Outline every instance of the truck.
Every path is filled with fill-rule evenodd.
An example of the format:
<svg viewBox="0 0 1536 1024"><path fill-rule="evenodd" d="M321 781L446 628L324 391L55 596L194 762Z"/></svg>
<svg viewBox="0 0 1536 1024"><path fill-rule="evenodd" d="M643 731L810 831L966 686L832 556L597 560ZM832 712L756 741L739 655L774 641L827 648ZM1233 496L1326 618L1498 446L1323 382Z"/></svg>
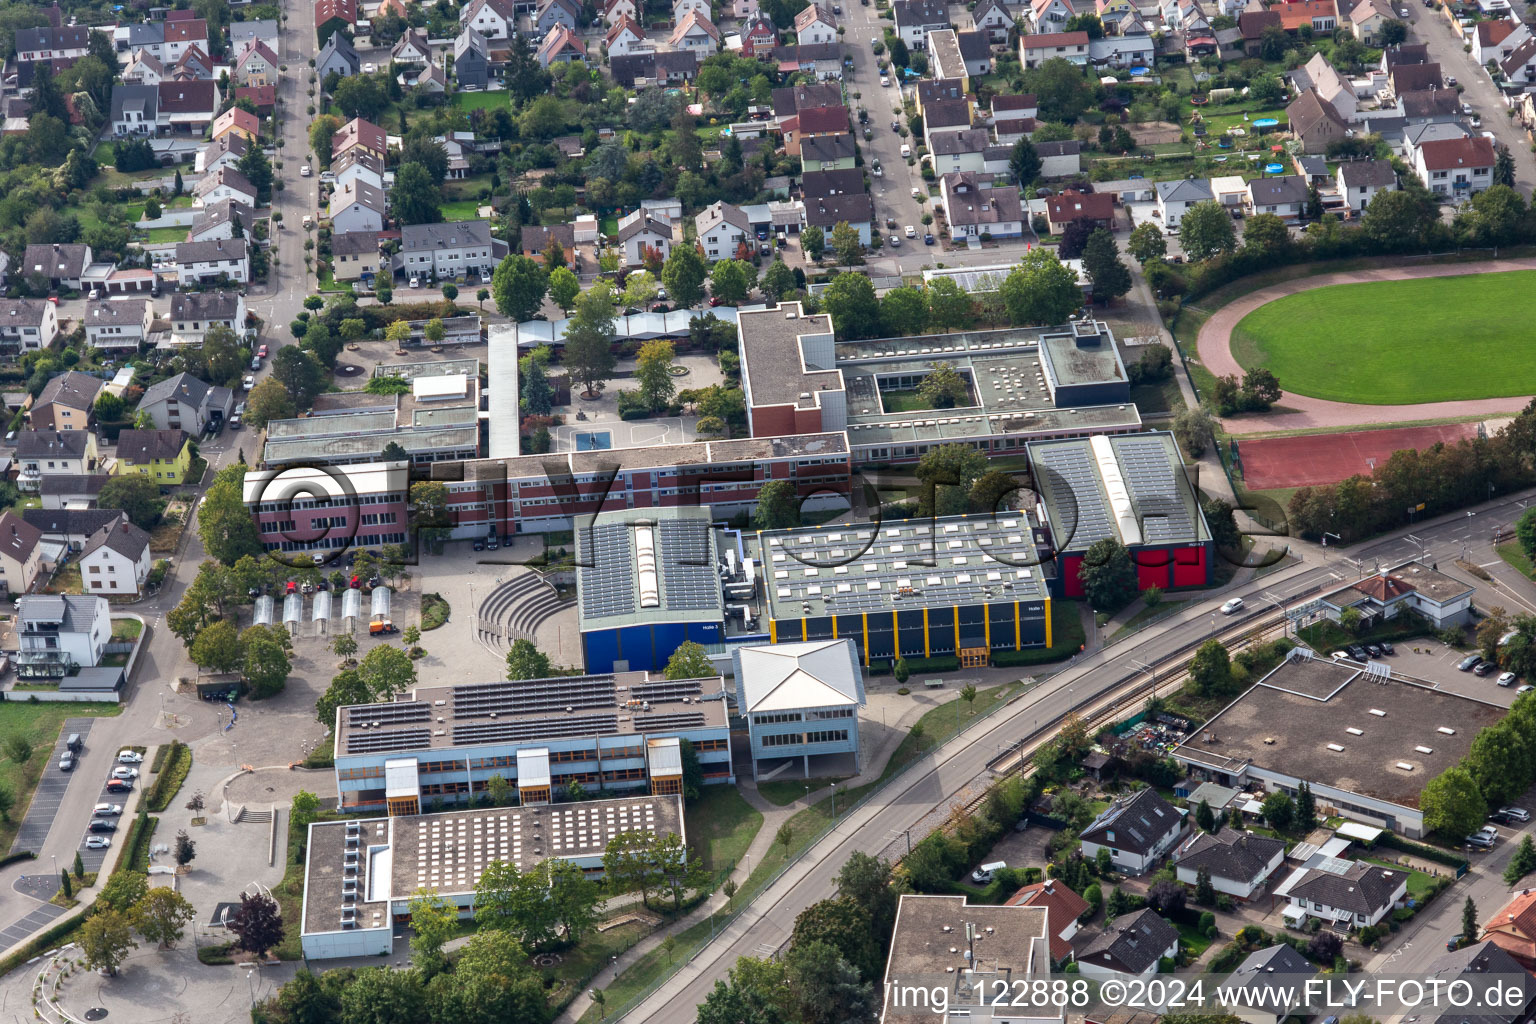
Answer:
<svg viewBox="0 0 1536 1024"><path fill-rule="evenodd" d="M371 622L369 628L369 634L373 636L399 633L399 629L389 619L380 619Z"/></svg>

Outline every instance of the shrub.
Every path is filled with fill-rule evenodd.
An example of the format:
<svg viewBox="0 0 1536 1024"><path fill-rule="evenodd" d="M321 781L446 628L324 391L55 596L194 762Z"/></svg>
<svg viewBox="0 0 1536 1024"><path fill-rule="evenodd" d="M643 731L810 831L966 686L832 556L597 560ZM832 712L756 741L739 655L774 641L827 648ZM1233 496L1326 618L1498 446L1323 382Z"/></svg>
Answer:
<svg viewBox="0 0 1536 1024"><path fill-rule="evenodd" d="M145 801L148 810L156 812L164 811L180 789L188 774L192 765L192 753L189 748L178 740L173 742L164 768L146 794Z"/></svg>

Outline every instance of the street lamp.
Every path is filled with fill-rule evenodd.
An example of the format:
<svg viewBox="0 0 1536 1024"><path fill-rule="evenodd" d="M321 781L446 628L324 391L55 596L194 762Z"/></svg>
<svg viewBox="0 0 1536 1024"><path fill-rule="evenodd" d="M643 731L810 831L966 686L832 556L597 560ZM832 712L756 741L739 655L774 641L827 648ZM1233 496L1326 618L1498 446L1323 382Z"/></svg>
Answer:
<svg viewBox="0 0 1536 1024"><path fill-rule="evenodd" d="M829 785L831 792L832 813L834 818L837 816L836 800L837 792L836 783L832 781Z"/></svg>
<svg viewBox="0 0 1536 1024"><path fill-rule="evenodd" d="M1149 672L1151 679L1151 698L1156 699L1156 665L1142 662L1130 658L1132 665L1141 670Z"/></svg>

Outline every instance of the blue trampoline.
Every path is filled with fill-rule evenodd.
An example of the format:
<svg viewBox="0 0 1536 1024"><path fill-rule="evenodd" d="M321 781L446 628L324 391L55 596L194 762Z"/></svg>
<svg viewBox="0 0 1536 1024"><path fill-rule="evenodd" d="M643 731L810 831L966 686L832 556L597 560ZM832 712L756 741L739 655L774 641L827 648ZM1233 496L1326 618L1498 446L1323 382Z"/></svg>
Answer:
<svg viewBox="0 0 1536 1024"><path fill-rule="evenodd" d="M611 433L606 431L580 432L575 435L576 450L579 452L611 449Z"/></svg>

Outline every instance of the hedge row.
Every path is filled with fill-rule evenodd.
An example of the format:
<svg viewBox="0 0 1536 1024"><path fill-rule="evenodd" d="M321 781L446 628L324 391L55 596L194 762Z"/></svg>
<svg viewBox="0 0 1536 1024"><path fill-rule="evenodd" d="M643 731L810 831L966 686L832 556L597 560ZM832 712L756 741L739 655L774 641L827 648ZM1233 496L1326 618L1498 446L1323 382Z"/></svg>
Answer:
<svg viewBox="0 0 1536 1024"><path fill-rule="evenodd" d="M1469 867L1469 862L1453 853L1433 847L1413 842L1390 832L1384 832L1377 840L1378 845L1383 846L1449 866L1461 871Z"/></svg>
<svg viewBox="0 0 1536 1024"><path fill-rule="evenodd" d="M166 764L145 796L145 803L149 811L158 812L164 811L178 792L190 771L192 764L192 753L189 748L178 740L173 742L170 753L166 756Z"/></svg>
<svg viewBox="0 0 1536 1024"><path fill-rule="evenodd" d="M0 869L23 860L35 860L37 855L33 852L24 850L13 853L4 857L0 857Z"/></svg>
<svg viewBox="0 0 1536 1024"><path fill-rule="evenodd" d="M152 838L159 819L141 811L135 819L125 840L126 852L121 856L116 871L136 871L147 875L149 867L149 852Z"/></svg>
<svg viewBox="0 0 1536 1024"><path fill-rule="evenodd" d="M149 771L158 775L162 770L169 751L180 741L173 741L171 745L163 744L158 745L151 761Z"/></svg>

